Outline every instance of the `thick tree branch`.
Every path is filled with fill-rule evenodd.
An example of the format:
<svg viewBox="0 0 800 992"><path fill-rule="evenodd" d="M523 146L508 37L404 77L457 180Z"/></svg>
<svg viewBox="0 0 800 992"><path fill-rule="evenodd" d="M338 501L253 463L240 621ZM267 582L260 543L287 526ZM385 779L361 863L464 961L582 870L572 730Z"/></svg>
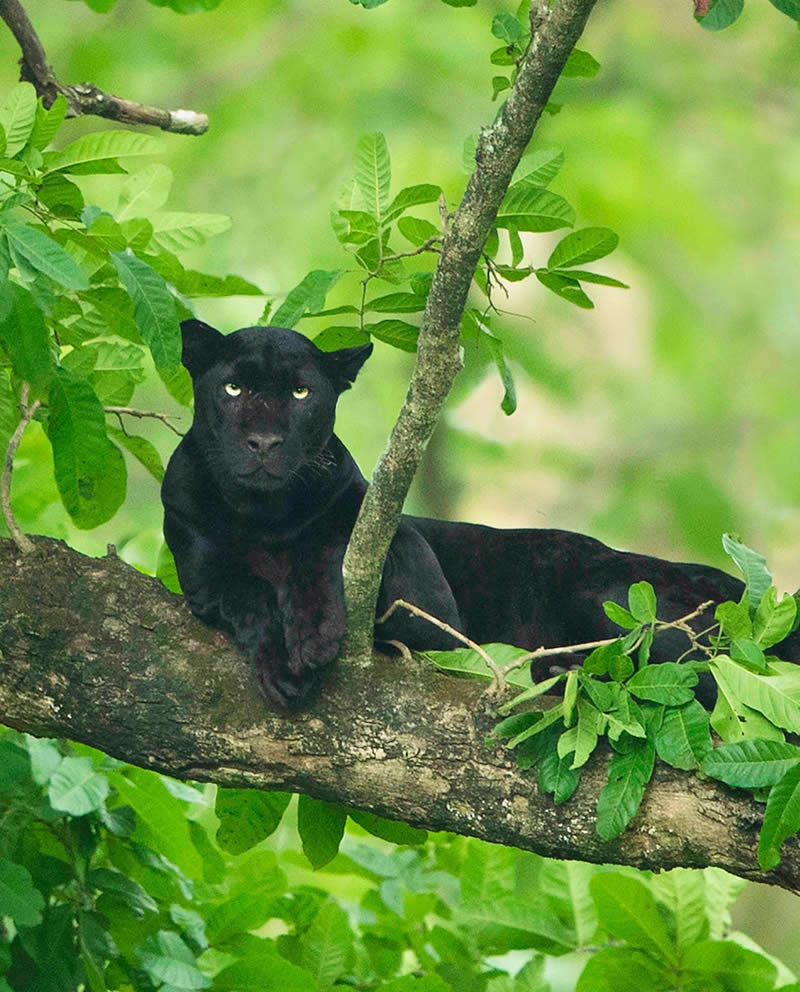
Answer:
<svg viewBox="0 0 800 992"><path fill-rule="evenodd" d="M501 746L486 748L484 741L493 721L482 711L480 685L440 675L426 666L379 656L368 666L343 661L316 706L288 720L266 711L245 664L225 638L193 619L181 600L115 558L89 559L50 539L35 538L35 552L23 556L10 540L0 540L0 722L37 735L67 737L93 745L122 759L180 777L256 788L296 790L430 828L467 834L561 858L628 864L641 868L718 865L744 877L767 881L800 893L800 844L795 837L784 845L782 864L770 874L758 870L755 853L762 806L709 781L659 765L633 828L615 842L603 842L594 833L594 805L606 771L601 760L587 769L576 797L560 807L538 792L532 776L522 773Z"/></svg>
<svg viewBox="0 0 800 992"><path fill-rule="evenodd" d="M583 30L596 0L559 0L553 5L535 1L531 13L532 43L519 65L517 77L508 99L493 125L483 130L477 147L475 168L463 198L447 230L420 329L416 362L409 389L387 448L378 463L345 557L344 575L349 631L349 654L367 658L371 649L375 607L384 559L398 523L404 500L460 365L459 348L459 326L475 268L513 174L532 137L534 129L568 57Z"/></svg>
<svg viewBox="0 0 800 992"><path fill-rule="evenodd" d="M137 103L106 93L90 83L64 85L60 83L48 61L44 48L20 0L0 0L0 15L14 35L22 51L20 78L33 84L46 106L50 106L59 94L63 94L67 101L69 116L94 115L128 124L151 125L166 131L196 135L205 133L208 128L208 115L186 110L169 111Z"/></svg>

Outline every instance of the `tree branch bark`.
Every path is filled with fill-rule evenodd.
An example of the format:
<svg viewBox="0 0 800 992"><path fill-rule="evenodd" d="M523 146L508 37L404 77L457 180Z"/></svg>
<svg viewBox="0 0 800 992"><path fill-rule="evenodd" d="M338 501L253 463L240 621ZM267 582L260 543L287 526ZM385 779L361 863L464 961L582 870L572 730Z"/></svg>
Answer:
<svg viewBox="0 0 800 992"><path fill-rule="evenodd" d="M495 123L482 131L476 153L476 166L462 200L445 235L419 333L416 361L407 396L391 435L387 449L378 461L344 560L343 570L348 619L348 654L366 659L371 652L375 610L384 560L401 515L403 503L461 363L459 352L459 327L474 271L514 172L533 135L534 130L569 55L580 36L596 0L559 0L554 5L542 0L531 7L531 43L518 68L517 78Z"/></svg>
<svg viewBox="0 0 800 992"><path fill-rule="evenodd" d="M50 106L60 93L67 99L68 116L94 115L128 124L151 125L170 132L199 135L208 130L208 115L186 110L170 111L133 102L102 91L91 83L64 85L60 83L48 61L44 48L20 0L0 0L0 16L12 32L22 50L20 78L33 84L46 106Z"/></svg>
<svg viewBox="0 0 800 992"><path fill-rule="evenodd" d="M51 539L35 538L35 551L23 556L10 540L0 540L0 721L22 731L83 741L129 762L179 777L254 788L295 790L429 828L457 832L559 858L626 864L648 869L716 865L747 878L770 882L800 893L800 843L796 836L785 843L780 867L766 874L758 868L755 854L762 806L719 785L659 764L644 803L630 830L618 840L604 843L594 832L596 797L605 780L604 761L592 762L575 797L560 807L538 792L533 776L521 772L502 746L486 748L484 740L494 721L482 710L480 685L439 674L427 666L378 656L368 666L343 660L319 700L309 711L287 719L266 711L243 660L224 637L192 618L182 600L114 557L90 559Z"/></svg>

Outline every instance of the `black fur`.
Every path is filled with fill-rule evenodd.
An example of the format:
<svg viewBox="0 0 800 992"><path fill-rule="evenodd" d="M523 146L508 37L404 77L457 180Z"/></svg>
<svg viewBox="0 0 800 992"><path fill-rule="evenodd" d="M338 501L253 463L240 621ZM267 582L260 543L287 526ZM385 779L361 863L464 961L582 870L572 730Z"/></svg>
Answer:
<svg viewBox="0 0 800 992"><path fill-rule="evenodd" d="M193 612L207 623L226 629L251 660L261 692L283 710L301 707L315 693L340 648L345 629L341 569L345 548L366 488L365 480L346 448L333 433L337 397L350 386L371 351L372 345L325 353L300 334L281 328L249 327L226 336L198 320L183 322L183 362L192 375L195 393L195 422L170 459L162 489L166 539L173 553L184 593ZM743 583L716 569L616 551L591 538L565 531L542 529L508 530L404 516L388 555L378 605L379 615L397 598L407 599L481 643L502 641L528 648L576 643L620 634L601 609L603 599L625 603L629 584L645 578L655 586L661 619L676 619L706 600L739 599ZM428 623L398 610L376 633L382 639L396 639L415 649L450 648L456 642ZM684 635L672 631L656 639L652 660L673 660L688 647ZM695 621L698 631L709 625L711 612Z"/></svg>

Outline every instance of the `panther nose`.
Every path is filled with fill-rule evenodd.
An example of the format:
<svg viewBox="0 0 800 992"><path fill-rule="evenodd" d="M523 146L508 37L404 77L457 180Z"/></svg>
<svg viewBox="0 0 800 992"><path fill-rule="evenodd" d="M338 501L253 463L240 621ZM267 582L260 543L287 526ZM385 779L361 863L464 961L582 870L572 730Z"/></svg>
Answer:
<svg viewBox="0 0 800 992"><path fill-rule="evenodd" d="M273 433L258 433L254 432L247 436L246 443L249 450L262 456L270 453L284 442L284 436Z"/></svg>

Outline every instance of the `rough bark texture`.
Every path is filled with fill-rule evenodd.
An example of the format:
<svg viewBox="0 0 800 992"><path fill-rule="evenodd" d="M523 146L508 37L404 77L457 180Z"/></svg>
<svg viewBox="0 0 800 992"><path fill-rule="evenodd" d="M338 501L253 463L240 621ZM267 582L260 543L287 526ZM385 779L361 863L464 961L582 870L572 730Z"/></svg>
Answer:
<svg viewBox="0 0 800 992"><path fill-rule="evenodd" d="M551 7L546 3L533 4L531 15L532 42L519 67L517 78L507 100L495 123L482 131L476 154L476 165L461 203L446 233L420 329L416 362L408 393L387 447L377 465L345 558L343 570L348 617L349 653L365 658L371 649L373 620L384 559L396 530L405 498L460 365L459 328L473 274L513 174L525 150L569 54L580 37L596 0L560 0Z"/></svg>
<svg viewBox="0 0 800 992"><path fill-rule="evenodd" d="M0 540L0 722L37 735L65 737L88 743L129 762L184 778L260 788L297 790L432 829L458 832L560 858L626 864L651 869L715 864L740 875L800 891L800 846L796 837L785 844L781 866L770 874L758 870L755 853L762 806L709 781L659 765L645 802L630 831L613 842L602 842L594 832L594 803L604 780L604 761L592 764L575 798L558 808L499 746L484 745L493 720L483 709L480 685L441 675L424 665L378 656L368 665L341 662L321 699L308 712L286 719L268 712L254 687L246 664L224 637L193 619L182 600L115 558L89 559L50 539L35 538L35 551L23 556L10 540Z"/></svg>

